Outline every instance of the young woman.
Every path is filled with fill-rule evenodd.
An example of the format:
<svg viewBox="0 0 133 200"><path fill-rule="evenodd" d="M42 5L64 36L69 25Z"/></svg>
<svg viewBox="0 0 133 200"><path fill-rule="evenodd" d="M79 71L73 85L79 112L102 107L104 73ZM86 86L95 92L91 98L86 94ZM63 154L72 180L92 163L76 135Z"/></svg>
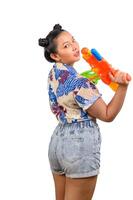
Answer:
<svg viewBox="0 0 133 200"><path fill-rule="evenodd" d="M106 122L111 122L117 115L121 109L123 104L129 83L126 79L127 74L118 70L114 78L113 74L109 74L112 81L120 85L108 105L104 101L101 96L102 96L94 84L87 79L78 74L74 67L73 68L74 63L80 60L80 48L78 43L72 35L58 24L56 24L46 37L46 38L39 38L39 45L44 47L44 55L47 61L54 62L54 64L48 75L48 90L50 106L51 110L55 115L59 122L52 135L49 146L48 154L50 165L54 180L56 196L56 200L91 200L94 192L100 167L100 158L101 136L100 130L96 120L96 118Z"/></svg>

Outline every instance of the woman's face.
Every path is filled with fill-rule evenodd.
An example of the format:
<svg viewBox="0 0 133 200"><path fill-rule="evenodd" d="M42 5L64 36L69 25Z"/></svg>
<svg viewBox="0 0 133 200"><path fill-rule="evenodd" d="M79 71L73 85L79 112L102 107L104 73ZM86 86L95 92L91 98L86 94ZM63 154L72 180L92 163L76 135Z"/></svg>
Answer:
<svg viewBox="0 0 133 200"><path fill-rule="evenodd" d="M79 60L80 58L80 52L79 45L78 43L70 33L66 31L63 31L54 41L56 42L57 46L57 53L52 53L51 56L56 62L61 62L66 64L73 65L74 63L75 62Z"/></svg>

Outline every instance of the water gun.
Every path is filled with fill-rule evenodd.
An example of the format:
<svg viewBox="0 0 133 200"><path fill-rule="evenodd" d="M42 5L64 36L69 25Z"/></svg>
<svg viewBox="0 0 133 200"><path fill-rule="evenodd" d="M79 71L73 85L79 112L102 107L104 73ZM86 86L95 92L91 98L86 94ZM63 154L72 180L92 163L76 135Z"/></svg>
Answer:
<svg viewBox="0 0 133 200"><path fill-rule="evenodd" d="M85 71L79 74L87 78L95 84L97 84L100 79L100 76L99 78L98 74L91 70L86 70L88 71Z"/></svg>
<svg viewBox="0 0 133 200"><path fill-rule="evenodd" d="M88 62L92 69L81 73L81 75L82 75L90 80L95 84L97 84L100 79L106 84L110 86L109 87L113 90L116 91L119 85L116 83L111 81L110 77L109 76L109 72L111 72L114 77L115 75L118 70L116 70L113 68L111 66L98 52L96 49L93 49L89 50L89 49L85 47L81 49L82 57ZM127 74L126 80L127 79L129 82L131 79L131 77Z"/></svg>

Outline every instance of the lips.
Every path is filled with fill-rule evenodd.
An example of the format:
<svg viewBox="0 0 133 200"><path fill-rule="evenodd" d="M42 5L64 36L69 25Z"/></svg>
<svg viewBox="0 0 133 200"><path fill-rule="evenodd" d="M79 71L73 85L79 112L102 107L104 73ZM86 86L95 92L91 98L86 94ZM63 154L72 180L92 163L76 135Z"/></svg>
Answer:
<svg viewBox="0 0 133 200"><path fill-rule="evenodd" d="M79 51L76 51L74 54L74 56L78 57L80 55Z"/></svg>

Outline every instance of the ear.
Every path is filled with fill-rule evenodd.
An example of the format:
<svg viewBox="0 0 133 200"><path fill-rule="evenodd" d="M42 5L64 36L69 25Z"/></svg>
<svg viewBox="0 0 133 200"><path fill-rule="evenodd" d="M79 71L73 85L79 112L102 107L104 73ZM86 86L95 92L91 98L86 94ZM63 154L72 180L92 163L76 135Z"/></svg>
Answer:
<svg viewBox="0 0 133 200"><path fill-rule="evenodd" d="M51 53L50 56L51 58L58 62L61 61L61 60L60 56L56 53Z"/></svg>

